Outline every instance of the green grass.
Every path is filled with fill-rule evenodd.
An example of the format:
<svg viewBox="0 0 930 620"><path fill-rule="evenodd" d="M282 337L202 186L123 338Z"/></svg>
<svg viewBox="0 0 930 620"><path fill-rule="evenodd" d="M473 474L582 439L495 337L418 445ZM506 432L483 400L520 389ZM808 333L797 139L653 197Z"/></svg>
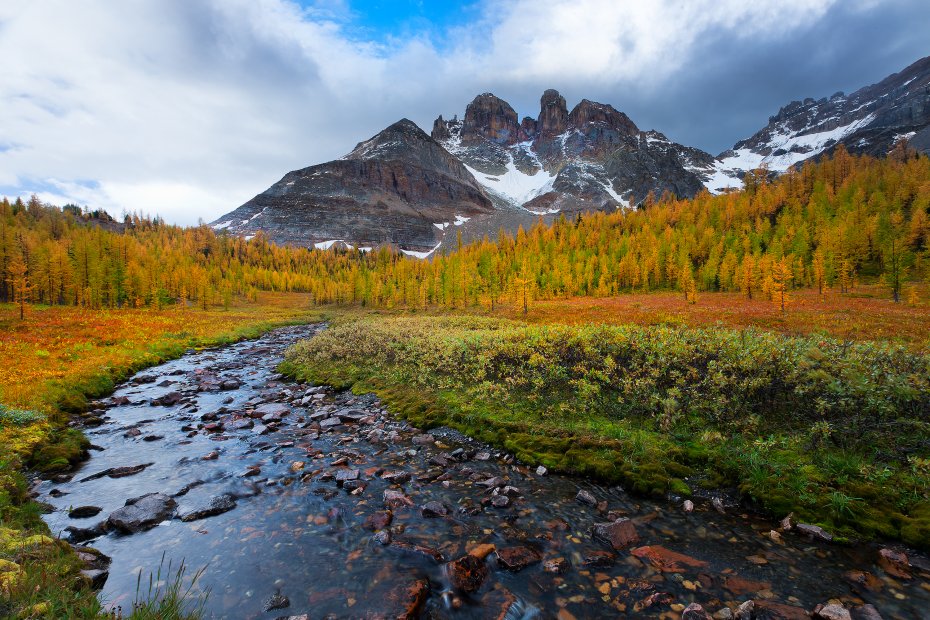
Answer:
<svg viewBox="0 0 930 620"><path fill-rule="evenodd" d="M689 495L691 486L736 487L761 509L779 518L792 511L801 520L821 525L843 538L890 537L928 549L930 470L927 448L930 437L930 356L889 345L844 343L821 337L794 338L761 331L687 329L678 327L537 326L480 317L371 318L338 320L324 333L291 349L281 369L299 379L377 393L393 411L424 427L447 425L508 450L524 462L616 483L641 493Z"/></svg>

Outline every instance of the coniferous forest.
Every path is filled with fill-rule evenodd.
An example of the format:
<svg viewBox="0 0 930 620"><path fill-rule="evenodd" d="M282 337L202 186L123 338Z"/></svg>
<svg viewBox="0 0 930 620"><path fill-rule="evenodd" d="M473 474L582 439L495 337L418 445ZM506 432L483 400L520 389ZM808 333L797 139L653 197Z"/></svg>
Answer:
<svg viewBox="0 0 930 620"><path fill-rule="evenodd" d="M649 196L633 210L588 214L472 243L428 261L408 258L386 247L370 252L277 247L258 235L248 240L218 234L205 225L185 229L133 214L116 221L104 213L41 204L40 200L0 200L0 269L4 275L0 301L90 307L156 307L184 302L206 308L230 303L233 297L254 298L257 291L308 293L315 304L355 304L374 307L458 308L571 297L606 297L625 293L675 289L687 297L706 292L739 292L750 298L761 296L777 301L783 292L802 287L847 292L860 280L883 283L894 301L906 301L914 283L926 278L930 245L930 159L905 153L882 160L850 156L840 148L835 156L769 180L763 170L748 174L745 191L715 196L705 193L689 200Z"/></svg>

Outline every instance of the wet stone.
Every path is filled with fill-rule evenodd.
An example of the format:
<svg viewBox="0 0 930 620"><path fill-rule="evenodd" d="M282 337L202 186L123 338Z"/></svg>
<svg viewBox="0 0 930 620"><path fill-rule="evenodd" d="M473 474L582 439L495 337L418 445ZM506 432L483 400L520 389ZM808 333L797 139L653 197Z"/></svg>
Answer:
<svg viewBox="0 0 930 620"><path fill-rule="evenodd" d="M421 556L431 559L438 563L444 562L444 557L440 551L431 547L425 545L404 541L394 541L390 546L391 550L397 551L409 554Z"/></svg>
<svg viewBox="0 0 930 620"><path fill-rule="evenodd" d="M377 511L367 517L363 524L363 528L373 531L377 531L388 527L391 525L393 518L393 513L390 511Z"/></svg>
<svg viewBox="0 0 930 620"><path fill-rule="evenodd" d="M382 474L381 478L391 484L402 484L408 482L411 478L411 473L404 471L394 471L390 472L386 472Z"/></svg>
<svg viewBox="0 0 930 620"><path fill-rule="evenodd" d="M834 537L819 526L801 523L795 525L796 531L800 534L804 535L816 540L820 540L824 542L831 542Z"/></svg>
<svg viewBox="0 0 930 620"><path fill-rule="evenodd" d="M682 611L681 620L711 620L711 616L706 612L700 604L696 603L691 603Z"/></svg>
<svg viewBox="0 0 930 620"><path fill-rule="evenodd" d="M359 470L355 469L341 469L335 473L335 479L337 483L343 483L347 481L351 481L358 480L360 474Z"/></svg>
<svg viewBox="0 0 930 620"><path fill-rule="evenodd" d="M910 579L912 576L910 571L908 558L905 553L886 548L882 548L879 552L878 563L886 573L894 577L905 579Z"/></svg>
<svg viewBox="0 0 930 620"><path fill-rule="evenodd" d="M443 517L448 515L450 511L445 505L437 501L430 501L423 506L421 510L421 515L428 518L437 517Z"/></svg>
<svg viewBox="0 0 930 620"><path fill-rule="evenodd" d="M813 617L819 620L851 620L851 613L841 605L833 603L832 604L820 605L814 610Z"/></svg>
<svg viewBox="0 0 930 620"><path fill-rule="evenodd" d="M109 525L121 532L130 534L149 529L168 518L172 516L177 505L174 499L161 493L154 493L128 500L125 506L111 513L107 521Z"/></svg>
<svg viewBox="0 0 930 620"><path fill-rule="evenodd" d="M232 430L244 430L253 428L254 424L253 420L249 418L242 418L235 420L227 426Z"/></svg>
<svg viewBox="0 0 930 620"><path fill-rule="evenodd" d="M504 495L498 495L493 497L491 501L491 505L496 508L505 508L510 506L511 500L508 496Z"/></svg>
<svg viewBox="0 0 930 620"><path fill-rule="evenodd" d="M79 571L83 579L84 578L91 588L91 589L96 591L103 588L109 576L109 571L100 569L87 569Z"/></svg>
<svg viewBox="0 0 930 620"><path fill-rule="evenodd" d="M108 530L106 522L101 522L90 528L84 528L69 526L64 528L68 540L73 543L80 543L97 538L106 534Z"/></svg>
<svg viewBox="0 0 930 620"><path fill-rule="evenodd" d="M160 397L151 400L151 406L173 406L179 403L184 398L178 391L172 391Z"/></svg>
<svg viewBox="0 0 930 620"><path fill-rule="evenodd" d="M185 514L180 517L182 521L188 522L218 515L234 509L237 505L234 497L228 494L223 494L212 498L207 506L193 510Z"/></svg>
<svg viewBox="0 0 930 620"><path fill-rule="evenodd" d="M752 618L756 620L809 620L810 614L803 608L799 607L762 599L755 599Z"/></svg>
<svg viewBox="0 0 930 620"><path fill-rule="evenodd" d="M614 565L616 561L616 554L607 551L595 550L591 550L584 554L583 559L584 566L589 567L609 567Z"/></svg>
<svg viewBox="0 0 930 620"><path fill-rule="evenodd" d="M86 482L105 477L116 478L128 477L139 473L155 463L146 463L132 466L109 468L86 477L79 480L79 482Z"/></svg>
<svg viewBox="0 0 930 620"><path fill-rule="evenodd" d="M266 612L275 610L284 609L290 606L290 600L285 596L279 593L275 593L266 600L263 606L263 611Z"/></svg>
<svg viewBox="0 0 930 620"><path fill-rule="evenodd" d="M385 507L391 509L395 509L403 507L413 506L413 501L401 492L389 489L384 491L383 500Z"/></svg>
<svg viewBox="0 0 930 620"><path fill-rule="evenodd" d="M94 517L102 511L102 508L97 506L80 506L71 509L68 513L68 516L73 519L80 519Z"/></svg>
<svg viewBox="0 0 930 620"><path fill-rule="evenodd" d="M575 498L579 503L593 507L597 505L597 501L595 497L589 491L581 489L583 490L579 490Z"/></svg>
<svg viewBox="0 0 930 620"><path fill-rule="evenodd" d="M558 574L566 572L570 567L569 561L562 557L558 557L545 560L543 564L543 568L546 572Z"/></svg>
<svg viewBox="0 0 930 620"><path fill-rule="evenodd" d="M500 566L512 571L519 571L529 566L540 562L542 558L539 553L530 547L522 546L517 546L498 549L496 552L497 559Z"/></svg>
<svg viewBox="0 0 930 620"><path fill-rule="evenodd" d="M627 518L620 518L611 523L603 523L595 524L592 531L594 537L609 543L615 550L623 549L639 541L639 537L632 521Z"/></svg>
<svg viewBox="0 0 930 620"><path fill-rule="evenodd" d="M467 593L472 593L478 591L487 578L489 572L486 564L484 560L469 554L450 562L447 566L448 575L453 586L457 589Z"/></svg>

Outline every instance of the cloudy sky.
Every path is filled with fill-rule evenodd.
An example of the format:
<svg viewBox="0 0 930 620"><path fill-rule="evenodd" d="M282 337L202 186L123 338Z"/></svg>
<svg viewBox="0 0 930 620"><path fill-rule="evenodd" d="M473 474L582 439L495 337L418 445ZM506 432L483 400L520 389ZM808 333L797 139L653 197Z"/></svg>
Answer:
<svg viewBox="0 0 930 620"><path fill-rule="evenodd" d="M607 103L627 113L642 129L656 128L675 140L716 153L758 130L779 107L794 99L826 96L873 83L930 53L930 3L925 0L479 0L471 1L247 0L1 0L0 5L0 196L37 194L46 201L103 207L115 215L134 210L186 225L211 220L241 204L291 170L336 158L397 119L407 116L428 130L437 115L461 114L472 97L488 90L509 101L520 115L538 115L539 97L545 88L560 89L571 107L583 97Z"/></svg>

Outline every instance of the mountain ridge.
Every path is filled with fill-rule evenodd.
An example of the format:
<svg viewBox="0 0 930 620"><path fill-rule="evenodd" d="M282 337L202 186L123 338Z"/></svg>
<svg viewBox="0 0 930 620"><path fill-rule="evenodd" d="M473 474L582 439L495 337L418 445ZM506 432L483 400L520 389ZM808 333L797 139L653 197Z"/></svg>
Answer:
<svg viewBox="0 0 930 620"><path fill-rule="evenodd" d="M520 117L510 103L488 91L478 95L466 107L463 119L437 117L429 134L408 119L402 119L357 146L342 158L291 172L262 193L211 224L216 229L247 237L262 231L276 242L327 248L337 244L365 249L390 244L411 255L424 257L460 237L469 240L564 215L632 208L649 195L668 193L684 199L705 190L716 193L742 188L742 175L761 166L776 174L844 146L850 153L883 156L902 140L914 149L930 154L930 60L928 56L879 82L851 93L791 102L770 117L767 125L716 157L700 149L676 143L657 130L642 130L623 112L606 103L582 99L569 111L566 99L554 88L543 92L537 117Z"/></svg>

